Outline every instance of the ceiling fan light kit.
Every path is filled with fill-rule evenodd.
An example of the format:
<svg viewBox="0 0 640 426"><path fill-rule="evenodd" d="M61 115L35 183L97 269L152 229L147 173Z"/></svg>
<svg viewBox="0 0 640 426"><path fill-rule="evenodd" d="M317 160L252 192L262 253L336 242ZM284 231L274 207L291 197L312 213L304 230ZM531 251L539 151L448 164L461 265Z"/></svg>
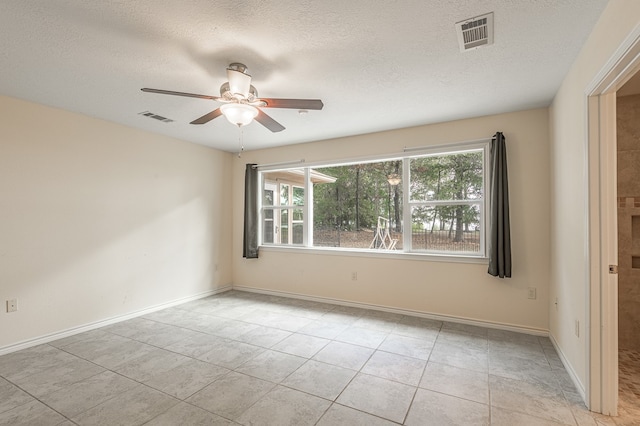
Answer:
<svg viewBox="0 0 640 426"><path fill-rule="evenodd" d="M298 109L300 114L304 114L309 110L320 110L324 107L322 101L318 99L294 99L258 98L258 92L251 84L251 77L247 72L247 67L240 63L231 63L227 69L228 82L221 85L220 96L214 96L147 88L141 88L143 92L189 97L217 101L224 104L220 107L191 122L190 124L205 124L221 115L225 116L230 123L240 127L250 124L254 119L272 132L279 132L286 128L259 108L279 108Z"/></svg>
<svg viewBox="0 0 640 426"><path fill-rule="evenodd" d="M222 113L227 119L231 123L240 127L251 123L254 118L258 115L258 109L255 107L247 104L237 103L229 103L221 106L220 109Z"/></svg>

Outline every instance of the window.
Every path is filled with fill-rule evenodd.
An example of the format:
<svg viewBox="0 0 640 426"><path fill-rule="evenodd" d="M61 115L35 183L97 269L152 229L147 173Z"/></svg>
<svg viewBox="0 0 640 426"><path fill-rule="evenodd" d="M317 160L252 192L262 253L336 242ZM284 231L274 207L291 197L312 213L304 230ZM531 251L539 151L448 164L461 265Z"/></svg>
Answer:
<svg viewBox="0 0 640 426"><path fill-rule="evenodd" d="M432 155L408 159L409 165L409 182L412 246L414 251L429 251L443 253L464 253L483 254L482 245L481 224L483 216L483 200L484 166L483 149Z"/></svg>
<svg viewBox="0 0 640 426"><path fill-rule="evenodd" d="M386 236L386 247L394 240L397 249L402 249L402 231L403 211L401 178L402 170L402 159L315 168L317 172L336 178L334 183L328 184L314 185L313 212L313 247L334 247L368 249L381 247L380 241L373 242L380 222L382 235L378 240Z"/></svg>
<svg viewBox="0 0 640 426"><path fill-rule="evenodd" d="M260 171L263 193L261 204L262 245L281 245L323 248L472 256L484 257L485 207L485 180L488 142L442 147L386 159L298 168Z"/></svg>
<svg viewBox="0 0 640 426"><path fill-rule="evenodd" d="M299 169L290 171L286 170L266 173L262 173L263 185L262 214L262 243L267 244L303 245L304 223L304 215L303 211L305 190L304 179L304 170Z"/></svg>

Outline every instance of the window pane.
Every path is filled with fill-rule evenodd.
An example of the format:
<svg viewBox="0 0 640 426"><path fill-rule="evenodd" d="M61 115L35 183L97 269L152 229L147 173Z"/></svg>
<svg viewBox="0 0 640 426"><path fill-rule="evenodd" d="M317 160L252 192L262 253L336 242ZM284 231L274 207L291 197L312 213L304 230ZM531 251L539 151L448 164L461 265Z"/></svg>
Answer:
<svg viewBox="0 0 640 426"><path fill-rule="evenodd" d="M280 233L280 243L283 244L287 244L289 243L288 238L289 238L288 227L289 229L288 223L289 211L285 209L280 212L280 218L281 216L280 224L281 222Z"/></svg>
<svg viewBox="0 0 640 426"><path fill-rule="evenodd" d="M263 243L274 243L274 230L273 211L268 211L272 214L270 219L265 219L263 223Z"/></svg>
<svg viewBox="0 0 640 426"><path fill-rule="evenodd" d="M294 186L293 189L293 205L297 205L300 206L304 205L304 188Z"/></svg>
<svg viewBox="0 0 640 426"><path fill-rule="evenodd" d="M274 189L265 189L263 192L263 205L266 206L273 206L274 204Z"/></svg>
<svg viewBox="0 0 640 426"><path fill-rule="evenodd" d="M267 208L263 210L263 222L262 224L263 238L262 242L265 243L270 244L274 243L274 210ZM274 193L276 188L276 184L266 183L265 181L265 188L263 191L263 206L274 206Z"/></svg>
<svg viewBox="0 0 640 426"><path fill-rule="evenodd" d="M314 222L313 227L313 236L314 246L323 246L366 249L378 246L373 242L378 231L386 238L385 248L389 248L394 243L398 249L402 247L402 160L397 160L320 168L315 170L320 173L336 178L335 182L314 184L313 201ZM379 229L379 218L383 221Z"/></svg>
<svg viewBox="0 0 640 426"><path fill-rule="evenodd" d="M480 253L480 211L481 207L478 203L469 205L455 205L421 206L412 208L412 248L417 251L421 251Z"/></svg>
<svg viewBox="0 0 640 426"><path fill-rule="evenodd" d="M455 200L476 200L482 198L483 169L483 151L477 150L460 153L430 156L410 159L410 201Z"/></svg>
<svg viewBox="0 0 640 426"><path fill-rule="evenodd" d="M295 208L297 209L293 209L292 222L292 244L303 244L303 232L304 227L303 220L304 215L303 214L303 209L299 208Z"/></svg>
<svg viewBox="0 0 640 426"><path fill-rule="evenodd" d="M281 184L280 187L280 205L289 205L289 185L285 184Z"/></svg>
<svg viewBox="0 0 640 426"><path fill-rule="evenodd" d="M303 244L303 224L301 223L294 223L292 226L293 235L292 233L293 240L293 244Z"/></svg>

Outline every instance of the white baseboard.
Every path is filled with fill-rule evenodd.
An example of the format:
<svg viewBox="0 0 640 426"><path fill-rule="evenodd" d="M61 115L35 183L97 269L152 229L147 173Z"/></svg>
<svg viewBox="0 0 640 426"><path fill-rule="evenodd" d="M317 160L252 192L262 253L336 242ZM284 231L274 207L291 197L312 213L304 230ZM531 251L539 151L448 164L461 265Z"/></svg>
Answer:
<svg viewBox="0 0 640 426"><path fill-rule="evenodd" d="M589 405L586 398L586 393L584 385L581 382L571 364L566 357L552 334L550 334L549 337L565 368L565 369L571 378L578 392L586 406L588 407Z"/></svg>
<svg viewBox="0 0 640 426"><path fill-rule="evenodd" d="M188 296L133 312L117 316L76 327L38 337L2 347L0 347L0 355L6 354L56 340L109 325L137 317L184 303L213 295L228 291L232 289L232 285L226 285L219 288L194 295Z"/></svg>
<svg viewBox="0 0 640 426"><path fill-rule="evenodd" d="M234 290L265 294L331 304L361 308L388 312L431 319L458 323L502 330L511 331L539 336L546 337L550 336L548 330L491 322L459 317L436 314L372 304L354 302L338 299L316 296L312 296L296 293L262 289L246 286L233 285Z"/></svg>

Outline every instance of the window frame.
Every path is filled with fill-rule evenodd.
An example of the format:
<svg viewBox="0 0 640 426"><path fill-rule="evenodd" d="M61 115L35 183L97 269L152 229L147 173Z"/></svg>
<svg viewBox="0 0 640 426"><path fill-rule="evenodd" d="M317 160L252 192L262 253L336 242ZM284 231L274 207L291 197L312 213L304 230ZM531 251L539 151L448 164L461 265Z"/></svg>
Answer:
<svg viewBox="0 0 640 426"><path fill-rule="evenodd" d="M406 191L406 195L403 199L403 223L412 225L412 207L418 207L465 205L470 206L479 205L481 213L479 253L469 252L458 252L431 250L413 250L412 226L403 226L403 244L404 250L413 253L422 253L426 255L443 255L459 257L471 257L485 259L487 251L486 234L489 224L488 218L489 212L489 204L488 200L490 196L489 179L490 139L486 141L455 144L455 149L450 145L443 145L414 152L403 158L403 191ZM460 154L469 152L482 152L482 198L477 200L436 200L412 201L410 190L410 159L422 158L431 156Z"/></svg>
<svg viewBox="0 0 640 426"><path fill-rule="evenodd" d="M490 189L489 184L490 148L491 138L472 141L446 144L415 148L407 148L401 153L352 158L340 160L307 163L302 160L298 162L285 163L269 166L258 166L260 187L258 205L260 221L258 227L259 239L258 243L261 249L298 252L303 251L339 255L373 257L400 257L408 259L429 259L439 261L446 261L470 263L483 263L487 258L487 233L489 222ZM311 170L316 168L340 166L376 162L402 160L403 214L403 250L380 250L340 247L313 247L313 184L311 180ZM409 162L413 158L437 155L464 153L471 151L483 151L482 200L445 200L444 205L462 204L467 205L480 205L481 216L480 223L480 252L463 252L424 250L413 250L412 245L412 227L411 208L417 204L443 204L442 200L411 202L409 189L410 167ZM303 239L303 244L286 244L264 243L262 226L264 218L263 214L264 208L262 204L265 181L265 173L295 169L304 171ZM302 206L267 206L274 210L288 208L298 208Z"/></svg>
<svg viewBox="0 0 640 426"><path fill-rule="evenodd" d="M304 245L304 225L306 197L305 183L301 184L290 181L281 181L264 179L262 174L260 179L261 197L258 203L259 207L260 217L258 230L259 234L259 245L274 245L299 246ZM293 243L294 237L293 233L294 225L303 223L303 243ZM268 243L264 243L264 224L267 222L272 222L273 232L273 242ZM305 194L303 204L295 204L294 197L295 188L299 188L303 190ZM273 192L273 205L263 206L264 193L267 189ZM287 224L287 243L282 243L282 218L286 216ZM282 204L282 191L286 185L289 204ZM302 220L295 219L295 210L302 210ZM270 218L266 218L263 213L267 210L273 211L273 216Z"/></svg>

